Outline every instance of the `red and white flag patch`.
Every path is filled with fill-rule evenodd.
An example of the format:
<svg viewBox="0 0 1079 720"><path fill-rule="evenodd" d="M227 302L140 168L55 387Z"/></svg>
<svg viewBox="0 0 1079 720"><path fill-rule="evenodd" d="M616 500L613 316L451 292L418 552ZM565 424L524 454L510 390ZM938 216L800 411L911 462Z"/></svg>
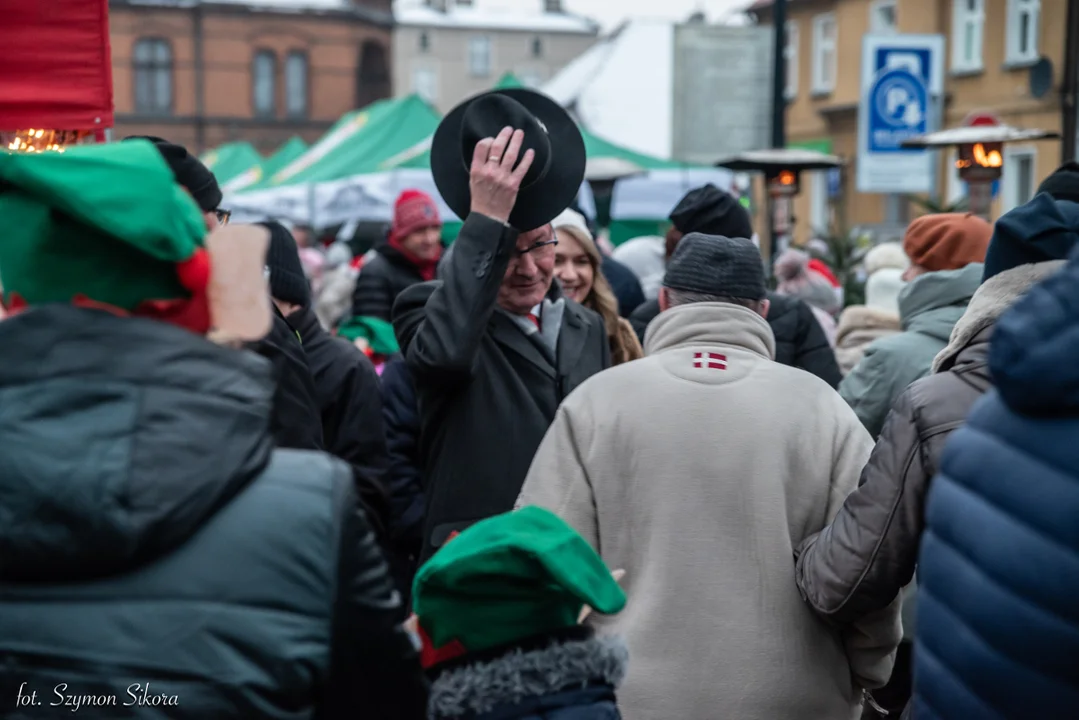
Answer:
<svg viewBox="0 0 1079 720"><path fill-rule="evenodd" d="M725 355L711 352L694 352L693 368L704 368L720 370L727 370L727 358Z"/></svg>

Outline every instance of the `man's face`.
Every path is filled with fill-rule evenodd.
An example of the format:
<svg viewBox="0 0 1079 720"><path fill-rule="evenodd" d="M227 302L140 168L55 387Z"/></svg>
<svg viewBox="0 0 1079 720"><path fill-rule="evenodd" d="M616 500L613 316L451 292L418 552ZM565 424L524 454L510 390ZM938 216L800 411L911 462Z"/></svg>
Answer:
<svg viewBox="0 0 1079 720"><path fill-rule="evenodd" d="M531 312L533 307L542 301L549 290L552 280L555 262L554 232L549 224L539 228L519 235L514 254L504 276L498 295L498 304L505 310L516 315L525 315Z"/></svg>
<svg viewBox="0 0 1079 720"><path fill-rule="evenodd" d="M441 226L431 226L411 233L400 241L402 246L415 257L427 261L436 261L440 258L442 249L441 242Z"/></svg>

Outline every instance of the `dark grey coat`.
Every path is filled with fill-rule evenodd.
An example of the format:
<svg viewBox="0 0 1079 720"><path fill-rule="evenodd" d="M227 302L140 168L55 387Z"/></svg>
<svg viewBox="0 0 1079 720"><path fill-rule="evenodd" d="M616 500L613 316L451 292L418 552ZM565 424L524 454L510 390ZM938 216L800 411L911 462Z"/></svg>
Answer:
<svg viewBox="0 0 1079 720"><path fill-rule="evenodd" d="M495 310L498 291L514 250L518 232L481 214L467 217L443 272L443 279L409 287L394 305L394 327L416 386L420 415L419 454L426 486L425 559L454 531L512 508L533 457L563 398L582 382L611 364L605 327L599 315L566 298L556 352L551 353L535 335L529 336L508 314ZM550 298L562 298L557 283L553 283Z"/></svg>
<svg viewBox="0 0 1079 720"><path fill-rule="evenodd" d="M404 612L358 502L349 466L320 452L275 450L268 422L273 386L269 363L251 353L217 346L185 330L149 320L117 317L106 312L57 305L32 310L0 323L4 361L0 366L0 685L4 718L77 716L219 720L255 720L354 717L358 707L371 717L423 718L425 689L415 652L400 626ZM65 707L63 695L116 698L105 706ZM15 707L18 688L37 693L38 707ZM144 697L164 695L169 705L139 704Z"/></svg>

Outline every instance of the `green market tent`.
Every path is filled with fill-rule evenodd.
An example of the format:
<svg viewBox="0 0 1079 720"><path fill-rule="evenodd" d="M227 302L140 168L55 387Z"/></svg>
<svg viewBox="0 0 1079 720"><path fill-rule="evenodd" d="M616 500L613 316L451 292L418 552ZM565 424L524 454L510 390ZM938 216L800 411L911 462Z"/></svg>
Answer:
<svg viewBox="0 0 1079 720"><path fill-rule="evenodd" d="M222 188L226 193L239 191L249 188L274 174L306 152L308 146L300 137L293 136L276 150L273 155L263 161L258 165L222 184Z"/></svg>
<svg viewBox="0 0 1079 720"><path fill-rule="evenodd" d="M323 137L300 156L247 190L272 188L303 183L320 183L378 171L384 161L421 141L433 133L440 119L436 111L415 94L395 100L382 100L360 110L347 113Z"/></svg>
<svg viewBox="0 0 1079 720"><path fill-rule="evenodd" d="M272 156L263 162L261 168L263 177L270 177L304 154L308 148L307 142L297 136L293 136L278 148Z"/></svg>
<svg viewBox="0 0 1079 720"><path fill-rule="evenodd" d="M223 185L262 163L263 159L251 144L246 142L233 142L218 147L203 154L200 159L215 175L219 183Z"/></svg>

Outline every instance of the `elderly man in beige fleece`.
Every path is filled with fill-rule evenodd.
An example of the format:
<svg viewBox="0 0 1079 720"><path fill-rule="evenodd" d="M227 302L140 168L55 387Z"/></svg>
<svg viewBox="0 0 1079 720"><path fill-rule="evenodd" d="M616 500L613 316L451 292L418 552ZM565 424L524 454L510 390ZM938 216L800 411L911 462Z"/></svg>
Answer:
<svg viewBox="0 0 1079 720"><path fill-rule="evenodd" d="M828 627L803 603L796 585L794 547L826 526L856 484L874 443L856 416L832 388L809 373L773 362L774 337L766 320L768 305L761 255L749 240L692 234L683 239L668 266L659 298L663 312L650 326L645 341L646 358L608 370L589 379L563 402L535 457L518 504L537 504L558 513L590 542L610 567L625 569L626 609L616 617L591 616L597 629L626 637L630 651L629 673L618 699L625 720L850 720L859 714L864 692L887 682L900 636L898 603L854 626Z"/></svg>

